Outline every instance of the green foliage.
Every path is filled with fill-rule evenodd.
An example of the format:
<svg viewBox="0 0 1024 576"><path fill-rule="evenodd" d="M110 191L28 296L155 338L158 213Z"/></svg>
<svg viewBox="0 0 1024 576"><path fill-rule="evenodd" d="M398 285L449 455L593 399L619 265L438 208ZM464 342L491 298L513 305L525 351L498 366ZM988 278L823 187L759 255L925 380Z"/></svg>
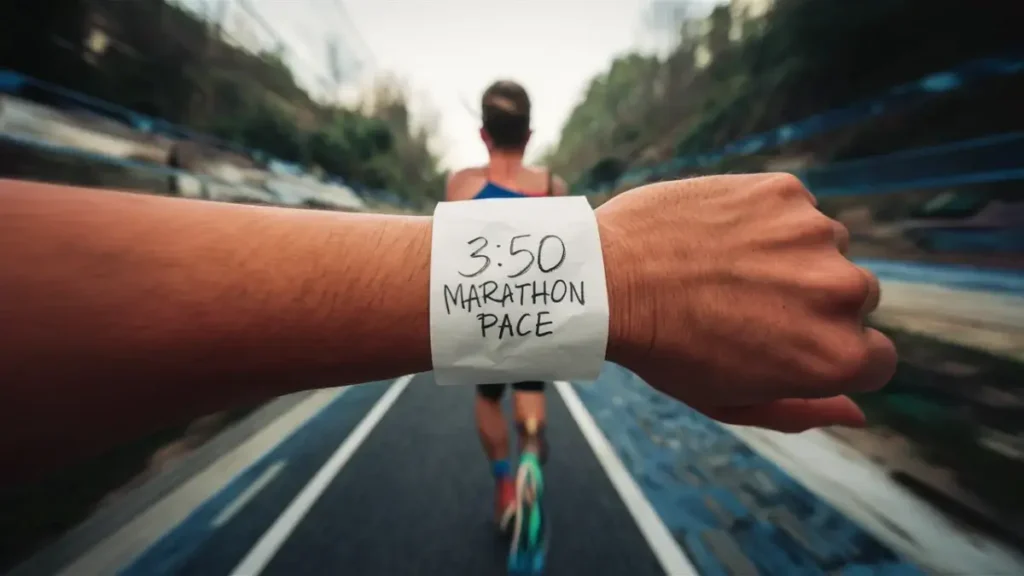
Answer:
<svg viewBox="0 0 1024 576"><path fill-rule="evenodd" d="M662 59L633 54L616 59L605 73L597 75L563 127L560 140L549 156L554 166L571 178L585 178L606 157L622 158L635 167L658 163L675 156L713 151L735 139L861 99L891 87L978 57L1011 53L1019 43L1017 31L1004 23L1015 20L1009 2L983 10L965 10L958 0L776 0L767 15L737 22L726 6L717 7L703 22L681 22L678 46ZM897 149L904 139L920 145L939 135L937 124L931 121L891 134L891 130L857 142L858 150L882 151ZM848 136L831 147L816 141L814 153L826 157L853 141ZM976 105L973 118L986 112Z"/></svg>
<svg viewBox="0 0 1024 576"><path fill-rule="evenodd" d="M633 54L614 60L610 70L592 80L584 97L570 115L564 126L559 144L546 159L554 169L571 177L578 176L612 149L637 142L643 132L643 118L638 112L643 110L654 92L660 62L654 57Z"/></svg>
<svg viewBox="0 0 1024 576"><path fill-rule="evenodd" d="M414 204L425 204L443 195L444 176L430 147L430 130L411 124L405 91L394 82L382 82L371 96L374 104L350 110L316 103L297 83L280 50L251 54L220 40L211 27L186 10L164 0L109 2L101 0L14 0L0 8L0 60L18 71L134 110L216 136L246 148L257 150L285 161L301 164L370 188L391 190ZM105 21L104 30L113 38L112 47L98 55L74 47L86 46L91 20Z"/></svg>
<svg viewBox="0 0 1024 576"><path fill-rule="evenodd" d="M331 173L352 181L357 181L374 188L385 188L400 183L392 173L389 177L386 158L390 160L394 150L395 136L385 122L377 118L368 118L346 110L340 110L333 114L330 122L309 136L309 161Z"/></svg>

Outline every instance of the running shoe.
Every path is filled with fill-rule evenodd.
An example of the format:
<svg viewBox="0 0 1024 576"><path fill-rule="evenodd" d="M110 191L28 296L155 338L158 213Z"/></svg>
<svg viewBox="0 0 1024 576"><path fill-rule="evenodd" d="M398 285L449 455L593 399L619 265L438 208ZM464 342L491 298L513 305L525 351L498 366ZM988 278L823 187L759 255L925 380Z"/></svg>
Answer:
<svg viewBox="0 0 1024 576"><path fill-rule="evenodd" d="M542 498L544 489L541 465L537 456L531 452L527 452L522 455L516 477L515 490L515 512L512 528L510 551L508 559L508 573L514 575L534 575L542 573L546 556L548 535L547 519L542 506Z"/></svg>
<svg viewBox="0 0 1024 576"><path fill-rule="evenodd" d="M514 481L510 476L496 479L495 502L495 516L499 529L503 534L507 534L510 530L512 526L512 521L516 513L516 490Z"/></svg>

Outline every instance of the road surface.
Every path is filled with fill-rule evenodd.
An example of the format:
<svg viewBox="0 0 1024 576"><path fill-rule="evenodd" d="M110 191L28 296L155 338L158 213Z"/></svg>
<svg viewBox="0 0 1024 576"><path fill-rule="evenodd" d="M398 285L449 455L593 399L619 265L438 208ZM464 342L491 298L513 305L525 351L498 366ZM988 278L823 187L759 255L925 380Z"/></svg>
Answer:
<svg viewBox="0 0 1024 576"><path fill-rule="evenodd" d="M474 431L471 387L439 387L426 373L391 381L317 392L293 400L257 426L244 422L233 446L211 446L218 454L198 454L169 486L141 488L130 514L110 508L12 572L12 576L35 574L122 574L126 576L173 574L504 574L504 545L491 528L491 480ZM650 389L625 369L609 364L597 383L557 383L549 389L551 459L546 471L553 535L548 574L622 575L831 574L920 574L937 566L990 574L1018 574L1024 563L1011 553L942 525L943 519L917 519L925 541L908 541L890 524L907 518L851 520L851 510L871 508L845 495L845 512L827 502L838 498L821 479L806 478L817 494L795 480L802 472L777 439L737 435ZM773 451L787 472L762 456Z"/></svg>

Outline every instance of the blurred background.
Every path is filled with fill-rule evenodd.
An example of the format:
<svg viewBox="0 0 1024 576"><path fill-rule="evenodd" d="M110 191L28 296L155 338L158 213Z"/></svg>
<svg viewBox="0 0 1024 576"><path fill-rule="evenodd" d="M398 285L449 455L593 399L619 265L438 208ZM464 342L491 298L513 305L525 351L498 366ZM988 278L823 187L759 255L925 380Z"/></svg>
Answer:
<svg viewBox="0 0 1024 576"><path fill-rule="evenodd" d="M883 280L883 302L870 321L895 339L902 357L890 387L858 399L873 424L866 430L827 430L823 435L963 529L1018 554L1024 545L1024 82L1023 6L1009 0L607 0L522 0L517 2L377 0L6 0L0 8L0 178L14 178L218 201L361 212L429 213L441 197L448 171L487 161L476 132L478 95L490 81L507 76L523 82L534 101L535 136L527 158L552 169L596 206L619 192L650 182L726 172L785 171L798 175L818 198L821 210L850 227L853 257ZM0 495L0 568L9 569L56 542L73 527L169 470L262 407L217 414L136 441L38 484L5 488ZM730 555L754 558L749 565L695 561L701 573L798 573L791 567L772 570L739 538ZM658 420L659 399L634 398L651 405L620 414L617 422ZM639 479L655 456L635 447L627 463ZM583 399L593 413L603 389L599 381ZM607 426L603 431L621 455L626 451ZM840 573L845 564L831 564L819 572ZM701 547L680 537L689 555ZM795 514L807 532L815 521Z"/></svg>

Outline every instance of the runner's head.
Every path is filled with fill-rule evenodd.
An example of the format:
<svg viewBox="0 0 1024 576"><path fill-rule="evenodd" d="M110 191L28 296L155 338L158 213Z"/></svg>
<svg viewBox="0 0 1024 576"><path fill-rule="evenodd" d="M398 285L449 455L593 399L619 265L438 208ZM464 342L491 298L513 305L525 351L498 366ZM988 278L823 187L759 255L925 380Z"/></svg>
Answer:
<svg viewBox="0 0 1024 576"><path fill-rule="evenodd" d="M483 123L480 133L490 153L498 151L520 153L524 151L532 132L530 128L530 116L531 104L525 89L514 81L502 80L494 83L484 92L481 103Z"/></svg>

